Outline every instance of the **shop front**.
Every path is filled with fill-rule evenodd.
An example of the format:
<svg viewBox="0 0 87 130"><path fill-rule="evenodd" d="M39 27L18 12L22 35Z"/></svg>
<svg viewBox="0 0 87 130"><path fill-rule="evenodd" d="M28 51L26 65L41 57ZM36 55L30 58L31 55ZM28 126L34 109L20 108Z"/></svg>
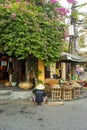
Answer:
<svg viewBox="0 0 87 130"><path fill-rule="evenodd" d="M8 68L7 70L8 64L8 56L6 55L1 55L0 53L0 80L7 80L8 78Z"/></svg>
<svg viewBox="0 0 87 130"><path fill-rule="evenodd" d="M61 67L63 68L62 71L65 71L61 73L65 73L65 78L64 75L62 75L63 79L68 80L70 80L76 73L76 69L78 65L80 66L84 66L85 63L87 63L87 58L85 57L74 54L70 54L70 53L63 52L61 55L61 62L65 64Z"/></svg>
<svg viewBox="0 0 87 130"><path fill-rule="evenodd" d="M25 61L23 60L19 61L15 58L14 57L10 57L7 55L0 54L0 83L11 82L13 76L15 76L15 77L17 80L18 81L24 80L25 78Z"/></svg>

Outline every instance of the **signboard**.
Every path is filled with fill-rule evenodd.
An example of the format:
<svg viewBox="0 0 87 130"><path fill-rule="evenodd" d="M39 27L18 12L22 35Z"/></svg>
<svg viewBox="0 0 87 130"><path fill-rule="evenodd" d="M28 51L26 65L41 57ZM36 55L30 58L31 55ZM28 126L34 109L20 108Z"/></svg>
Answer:
<svg viewBox="0 0 87 130"><path fill-rule="evenodd" d="M70 25L69 28L69 35L74 35L74 25Z"/></svg>
<svg viewBox="0 0 87 130"><path fill-rule="evenodd" d="M7 66L7 61L1 61L1 66Z"/></svg>

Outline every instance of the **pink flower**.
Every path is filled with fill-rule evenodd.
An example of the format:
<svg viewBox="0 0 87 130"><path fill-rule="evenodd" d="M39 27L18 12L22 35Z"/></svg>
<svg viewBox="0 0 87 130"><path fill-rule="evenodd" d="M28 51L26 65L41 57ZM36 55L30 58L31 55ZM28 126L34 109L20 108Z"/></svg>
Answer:
<svg viewBox="0 0 87 130"><path fill-rule="evenodd" d="M57 0L50 0L51 3L57 3Z"/></svg>
<svg viewBox="0 0 87 130"><path fill-rule="evenodd" d="M67 29L65 32L65 37L69 37L69 31Z"/></svg>
<svg viewBox="0 0 87 130"><path fill-rule="evenodd" d="M20 8L20 10L24 11L25 9L24 8Z"/></svg>
<svg viewBox="0 0 87 130"><path fill-rule="evenodd" d="M21 1L20 0L16 0L17 3Z"/></svg>
<svg viewBox="0 0 87 130"><path fill-rule="evenodd" d="M65 15L69 12L66 8L60 7L62 8L55 8L55 10L60 12L61 15Z"/></svg>
<svg viewBox="0 0 87 130"><path fill-rule="evenodd" d="M76 0L67 0L67 2L72 3L76 2L74 1Z"/></svg>
<svg viewBox="0 0 87 130"><path fill-rule="evenodd" d="M16 14L14 13L12 13L11 16L11 18L16 18Z"/></svg>
<svg viewBox="0 0 87 130"><path fill-rule="evenodd" d="M9 7L9 5L7 4L5 4L5 8L8 9Z"/></svg>
<svg viewBox="0 0 87 130"><path fill-rule="evenodd" d="M29 5L29 2L28 1L24 3L27 5L25 6Z"/></svg>

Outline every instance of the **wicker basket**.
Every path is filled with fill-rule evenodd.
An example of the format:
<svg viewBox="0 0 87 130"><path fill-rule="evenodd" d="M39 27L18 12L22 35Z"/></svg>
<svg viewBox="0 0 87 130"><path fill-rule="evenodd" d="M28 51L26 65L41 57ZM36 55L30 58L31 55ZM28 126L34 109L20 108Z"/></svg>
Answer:
<svg viewBox="0 0 87 130"><path fill-rule="evenodd" d="M12 86L10 82L8 81L6 82L5 83L6 88L7 87L11 87Z"/></svg>
<svg viewBox="0 0 87 130"><path fill-rule="evenodd" d="M46 80L45 78L45 83L49 84L51 86L54 84L58 84L60 82L56 79L47 78Z"/></svg>
<svg viewBox="0 0 87 130"><path fill-rule="evenodd" d="M17 85L22 89L27 90L32 88L33 84L28 82L21 82Z"/></svg>

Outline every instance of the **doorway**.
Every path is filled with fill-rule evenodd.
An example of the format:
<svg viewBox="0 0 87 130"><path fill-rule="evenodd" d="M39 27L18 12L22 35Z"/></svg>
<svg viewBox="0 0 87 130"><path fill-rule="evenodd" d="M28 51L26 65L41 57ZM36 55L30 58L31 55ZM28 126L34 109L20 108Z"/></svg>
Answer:
<svg viewBox="0 0 87 130"><path fill-rule="evenodd" d="M7 80L9 78L8 73L7 67L8 65L8 57L9 56L0 54L0 80Z"/></svg>

